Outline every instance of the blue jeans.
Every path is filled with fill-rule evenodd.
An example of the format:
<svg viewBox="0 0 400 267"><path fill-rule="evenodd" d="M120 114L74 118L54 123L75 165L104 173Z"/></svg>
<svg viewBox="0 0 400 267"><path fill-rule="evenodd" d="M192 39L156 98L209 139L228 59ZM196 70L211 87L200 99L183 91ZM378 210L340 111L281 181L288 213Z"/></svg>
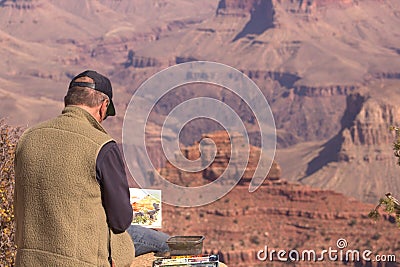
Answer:
<svg viewBox="0 0 400 267"><path fill-rule="evenodd" d="M166 242L169 237L170 236L162 232L136 225L130 225L127 231L131 237L133 241L135 249L135 256L139 256L148 253L153 252L157 253L158 252L162 253L170 251Z"/></svg>

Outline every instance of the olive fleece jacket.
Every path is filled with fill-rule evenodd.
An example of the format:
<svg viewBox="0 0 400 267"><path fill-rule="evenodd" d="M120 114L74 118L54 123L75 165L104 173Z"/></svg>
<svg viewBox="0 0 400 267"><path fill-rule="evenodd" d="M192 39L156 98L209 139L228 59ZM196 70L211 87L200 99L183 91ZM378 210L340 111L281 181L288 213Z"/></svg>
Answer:
<svg viewBox="0 0 400 267"><path fill-rule="evenodd" d="M60 116L29 129L21 136L16 149L15 166L16 178L15 191L16 243L18 248L17 253L16 266L33 266L76 267L110 266L108 260L108 240L109 232L104 209L102 205L100 187L96 179L96 158L101 147L112 139L94 117L80 107L65 107ZM126 231L121 234L111 234L112 253L116 266L130 266L134 256L134 248L132 240Z"/></svg>

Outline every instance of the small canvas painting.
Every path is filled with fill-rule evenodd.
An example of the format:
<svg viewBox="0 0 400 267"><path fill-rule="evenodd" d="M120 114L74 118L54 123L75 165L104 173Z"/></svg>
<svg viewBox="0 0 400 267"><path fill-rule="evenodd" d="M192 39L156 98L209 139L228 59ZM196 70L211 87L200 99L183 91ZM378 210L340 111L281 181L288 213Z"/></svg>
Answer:
<svg viewBox="0 0 400 267"><path fill-rule="evenodd" d="M133 212L133 216L132 225L139 225L150 228L161 228L162 224L161 197L161 190L148 189L134 188L130 188L130 201L132 206Z"/></svg>

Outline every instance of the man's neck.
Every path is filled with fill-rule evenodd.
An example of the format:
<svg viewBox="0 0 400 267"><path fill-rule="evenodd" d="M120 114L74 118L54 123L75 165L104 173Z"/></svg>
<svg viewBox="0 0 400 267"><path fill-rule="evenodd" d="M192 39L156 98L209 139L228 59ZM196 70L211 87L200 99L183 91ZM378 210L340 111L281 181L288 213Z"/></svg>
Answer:
<svg viewBox="0 0 400 267"><path fill-rule="evenodd" d="M98 114L97 109L96 107L92 108L85 105L68 105L71 106L78 107L85 110L86 111L92 116L101 124L102 120L99 113Z"/></svg>

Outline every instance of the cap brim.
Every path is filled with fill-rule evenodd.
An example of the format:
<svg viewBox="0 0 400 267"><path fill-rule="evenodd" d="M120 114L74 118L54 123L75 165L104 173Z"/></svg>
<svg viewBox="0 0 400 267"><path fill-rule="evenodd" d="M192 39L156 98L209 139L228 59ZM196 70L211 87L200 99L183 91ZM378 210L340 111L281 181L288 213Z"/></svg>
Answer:
<svg viewBox="0 0 400 267"><path fill-rule="evenodd" d="M116 114L114 105L111 99L107 109L106 114L108 116L115 116Z"/></svg>

